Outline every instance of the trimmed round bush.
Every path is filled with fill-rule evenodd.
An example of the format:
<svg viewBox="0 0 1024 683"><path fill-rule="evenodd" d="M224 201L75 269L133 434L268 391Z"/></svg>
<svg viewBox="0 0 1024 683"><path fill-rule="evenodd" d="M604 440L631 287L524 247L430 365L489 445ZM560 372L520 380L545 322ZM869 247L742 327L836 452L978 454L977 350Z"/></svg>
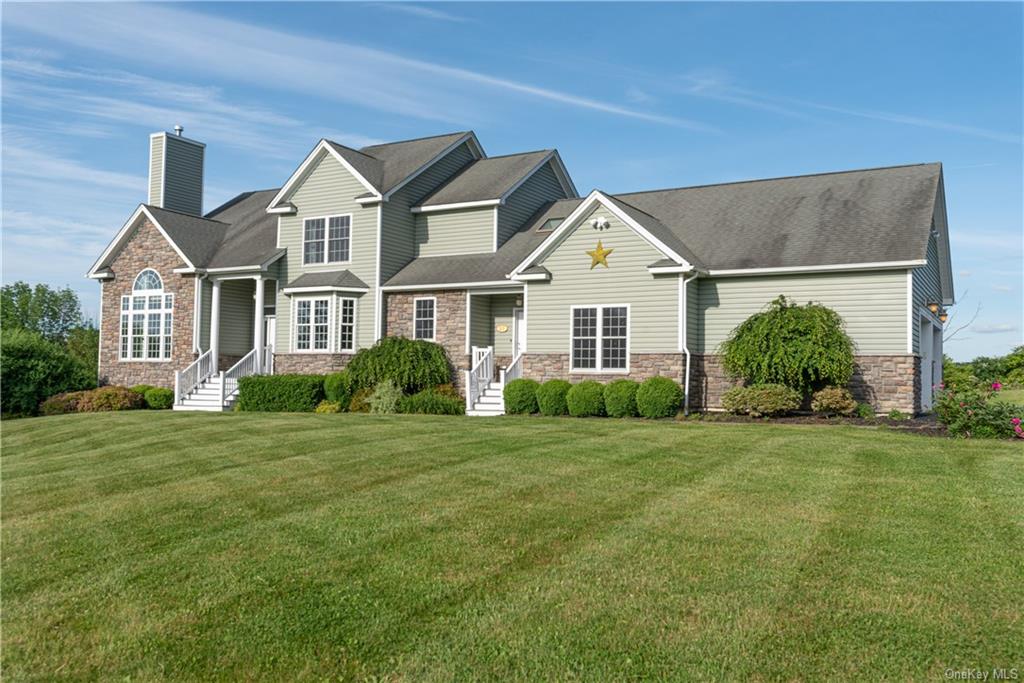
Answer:
<svg viewBox="0 0 1024 683"><path fill-rule="evenodd" d="M318 414L333 414L342 412L341 404L335 401L325 400L316 405L314 412Z"/></svg>
<svg viewBox="0 0 1024 683"><path fill-rule="evenodd" d="M571 386L566 395L566 401L569 414L574 417L604 416L605 412L604 403L604 387L598 381L588 380Z"/></svg>
<svg viewBox="0 0 1024 683"><path fill-rule="evenodd" d="M0 410L6 415L31 415L36 413L42 401L59 393L92 388L96 386L96 380L89 370L70 356L60 345L47 341L38 333L16 328L2 330L0 362L0 374L3 386L0 395Z"/></svg>
<svg viewBox="0 0 1024 683"><path fill-rule="evenodd" d="M337 403L344 407L348 405L356 388L350 372L343 371L327 375L324 380L324 390L325 400L333 403Z"/></svg>
<svg viewBox="0 0 1024 683"><path fill-rule="evenodd" d="M813 395L811 403L812 410L817 413L845 415L852 415L857 409L857 403L850 391L845 388L832 386L820 390Z"/></svg>
<svg viewBox="0 0 1024 683"><path fill-rule="evenodd" d="M636 417L638 413L636 399L636 395L640 385L635 381L627 379L617 379L604 386L604 398L606 414L611 417Z"/></svg>
<svg viewBox="0 0 1024 683"><path fill-rule="evenodd" d="M362 349L353 356L346 369L357 388L374 388L385 380L392 380L404 394L412 394L429 387L451 382L451 372L446 354L439 344L423 340L412 340L401 337L385 337L369 348Z"/></svg>
<svg viewBox="0 0 1024 683"><path fill-rule="evenodd" d="M566 395L572 386L567 380L556 379L546 381L538 387L536 395L539 412L546 416L562 416L568 414Z"/></svg>
<svg viewBox="0 0 1024 683"><path fill-rule="evenodd" d="M801 402L801 396L799 392L789 387L779 384L762 384L743 387L735 387L726 392L722 398L722 407L728 411L739 414L748 414L754 417L770 417L784 414L799 409Z"/></svg>
<svg viewBox="0 0 1024 683"><path fill-rule="evenodd" d="M677 382L665 377L651 377L643 382L638 389L636 395L637 410L640 416L651 419L676 416L683 401L683 390Z"/></svg>
<svg viewBox="0 0 1024 683"><path fill-rule="evenodd" d="M153 386L155 385L141 384L130 387L131 390L141 395L145 396L146 392L157 387Z"/></svg>
<svg viewBox="0 0 1024 683"><path fill-rule="evenodd" d="M170 409L173 405L174 399L174 392L170 389L158 387L154 387L144 392L144 400L146 405L149 409L160 410Z"/></svg>
<svg viewBox="0 0 1024 683"><path fill-rule="evenodd" d="M145 407L145 401L143 396L126 387L118 386L105 386L84 393L78 400L77 412L103 412L141 409Z"/></svg>
<svg viewBox="0 0 1024 683"><path fill-rule="evenodd" d="M513 414L531 414L538 411L537 392L540 384L533 379L514 379L506 385L503 392L506 413Z"/></svg>
<svg viewBox="0 0 1024 683"><path fill-rule="evenodd" d="M438 387L424 390L410 396L403 397L398 406L398 412L409 414L455 415L465 415L465 401L458 394L453 395L450 391Z"/></svg>

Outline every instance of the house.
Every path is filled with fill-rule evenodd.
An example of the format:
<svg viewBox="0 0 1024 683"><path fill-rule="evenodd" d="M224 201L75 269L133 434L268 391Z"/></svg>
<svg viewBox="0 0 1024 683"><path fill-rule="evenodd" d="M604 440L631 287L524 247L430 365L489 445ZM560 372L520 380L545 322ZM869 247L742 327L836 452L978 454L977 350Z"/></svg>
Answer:
<svg viewBox="0 0 1024 683"><path fill-rule="evenodd" d="M724 373L716 351L733 327L780 295L830 306L840 314L856 347L855 395L881 411L919 412L931 408L932 386L941 380L943 310L954 301L941 164L922 164L618 194L595 190L581 198L556 149L488 157L473 131L353 148L321 139L280 188L246 192L209 212L202 205L205 146L177 130L150 136L149 201L136 209L87 274L102 284L100 381L129 385L144 383L177 388L176 407L222 409L232 403L239 377L255 373L324 373L343 369L354 353L388 334L433 340L445 348L471 413L502 412L500 388L513 377L580 380L668 376L684 384L690 408L714 409L732 382Z"/></svg>

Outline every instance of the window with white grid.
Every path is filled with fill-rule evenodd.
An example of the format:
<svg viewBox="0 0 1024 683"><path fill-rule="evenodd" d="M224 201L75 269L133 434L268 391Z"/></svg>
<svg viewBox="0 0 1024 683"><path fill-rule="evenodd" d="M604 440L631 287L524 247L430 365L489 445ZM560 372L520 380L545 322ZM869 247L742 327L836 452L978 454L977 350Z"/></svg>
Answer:
<svg viewBox="0 0 1024 683"><path fill-rule="evenodd" d="M419 298L414 300L414 338L433 341L435 337L436 307L436 300L433 298Z"/></svg>
<svg viewBox="0 0 1024 683"><path fill-rule="evenodd" d="M571 310L571 370L620 371L628 370L628 307L623 305L614 306L574 306Z"/></svg>
<svg viewBox="0 0 1024 683"><path fill-rule="evenodd" d="M125 361L170 361L173 324L173 295L164 293L162 280L156 270L144 269L136 278L133 284L132 293L121 297L119 359Z"/></svg>
<svg viewBox="0 0 1024 683"><path fill-rule="evenodd" d="M294 301L294 347L297 352L329 352L331 348L331 297L321 298L302 298Z"/></svg>
<svg viewBox="0 0 1024 683"><path fill-rule="evenodd" d="M341 298L340 304L339 347L341 351L350 351L354 350L355 344L355 300L350 298Z"/></svg>
<svg viewBox="0 0 1024 683"><path fill-rule="evenodd" d="M350 262L351 254L351 215L346 215L306 218L303 222L303 265L309 265Z"/></svg>

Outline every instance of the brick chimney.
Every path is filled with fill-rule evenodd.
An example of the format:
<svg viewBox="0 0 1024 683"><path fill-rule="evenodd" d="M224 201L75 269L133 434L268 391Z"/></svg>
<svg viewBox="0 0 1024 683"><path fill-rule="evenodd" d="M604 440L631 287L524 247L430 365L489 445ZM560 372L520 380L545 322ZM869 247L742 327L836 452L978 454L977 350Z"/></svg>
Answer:
<svg viewBox="0 0 1024 683"><path fill-rule="evenodd" d="M203 215L203 177L205 144L182 136L183 128L178 124L173 133L163 132L153 133L150 137L150 162L148 203L155 206L198 216Z"/></svg>

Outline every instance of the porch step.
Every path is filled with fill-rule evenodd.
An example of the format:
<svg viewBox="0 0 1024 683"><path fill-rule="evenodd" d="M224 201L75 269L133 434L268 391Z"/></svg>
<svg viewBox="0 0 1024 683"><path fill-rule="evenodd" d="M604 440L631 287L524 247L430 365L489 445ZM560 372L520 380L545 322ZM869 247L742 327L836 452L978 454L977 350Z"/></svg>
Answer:
<svg viewBox="0 0 1024 683"><path fill-rule="evenodd" d="M223 405L220 399L221 394L220 377L216 376L207 380L185 397L181 403L173 405L173 410L188 411L201 411L216 412L232 410L238 397L237 390L225 397Z"/></svg>
<svg viewBox="0 0 1024 683"><path fill-rule="evenodd" d="M499 416L504 414L503 385L499 382L490 382L487 387L478 398L472 409L467 411L467 416Z"/></svg>

